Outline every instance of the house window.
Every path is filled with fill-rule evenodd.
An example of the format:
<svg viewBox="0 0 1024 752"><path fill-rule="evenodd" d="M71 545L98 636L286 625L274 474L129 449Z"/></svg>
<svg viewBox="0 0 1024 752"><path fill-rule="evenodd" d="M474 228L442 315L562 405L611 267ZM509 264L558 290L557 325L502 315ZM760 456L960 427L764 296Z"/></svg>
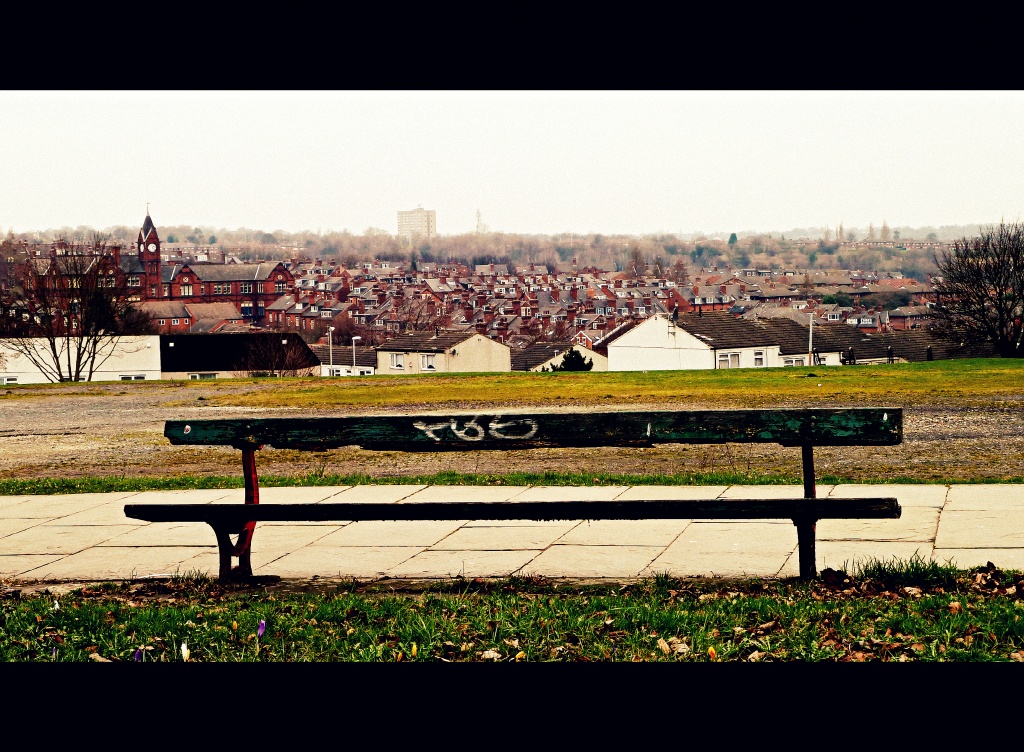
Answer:
<svg viewBox="0 0 1024 752"><path fill-rule="evenodd" d="M165 326L166 324L166 319L159 319L158 322L159 326Z"/></svg>
<svg viewBox="0 0 1024 752"><path fill-rule="evenodd" d="M397 370L404 370L404 357L402 353L390 353L390 368Z"/></svg>
<svg viewBox="0 0 1024 752"><path fill-rule="evenodd" d="M754 367L764 367L765 363L764 351L754 351Z"/></svg>
<svg viewBox="0 0 1024 752"><path fill-rule="evenodd" d="M180 294L183 296L191 296L193 293L193 289L191 284L183 284L180 288Z"/></svg>
<svg viewBox="0 0 1024 752"><path fill-rule="evenodd" d="M739 368L740 366L739 361L740 353L727 353L723 352L718 354L718 369L735 368Z"/></svg>
<svg viewBox="0 0 1024 752"><path fill-rule="evenodd" d="M9 384L16 384L18 380L18 376L7 376L5 377L0 377L0 383Z"/></svg>
<svg viewBox="0 0 1024 752"><path fill-rule="evenodd" d="M284 293L286 290L286 283L282 282L275 282L275 293Z"/></svg>
<svg viewBox="0 0 1024 752"><path fill-rule="evenodd" d="M243 294L252 294L252 282L244 282L240 284L240 292Z"/></svg>
<svg viewBox="0 0 1024 752"><path fill-rule="evenodd" d="M783 363L783 367L801 367L805 365L805 359L802 357L792 357L788 358L784 358Z"/></svg>
<svg viewBox="0 0 1024 752"><path fill-rule="evenodd" d="M178 326L179 324L179 319L175 318L171 320L172 326Z"/></svg>
<svg viewBox="0 0 1024 752"><path fill-rule="evenodd" d="M421 357L421 370L428 371L436 370L435 363L435 354L423 354Z"/></svg>
<svg viewBox="0 0 1024 752"><path fill-rule="evenodd" d="M170 284L165 284L163 285L162 286L162 292L164 297L170 296L169 295Z"/></svg>
<svg viewBox="0 0 1024 752"><path fill-rule="evenodd" d="M127 286L132 287L139 287L141 283L140 276L138 275L129 275L126 279Z"/></svg>
<svg viewBox="0 0 1024 752"><path fill-rule="evenodd" d="M193 373L189 374L189 380L198 380L215 379L217 375L216 373Z"/></svg>
<svg viewBox="0 0 1024 752"><path fill-rule="evenodd" d="M185 318L184 320L183 318L183 324L187 326L190 324L190 320L189 318Z"/></svg>
<svg viewBox="0 0 1024 752"><path fill-rule="evenodd" d="M120 375L120 380L122 381L145 380L145 376L140 374L134 374L132 375Z"/></svg>
<svg viewBox="0 0 1024 752"><path fill-rule="evenodd" d="M255 292L258 293L262 293L263 291L263 282L259 282L255 284Z"/></svg>

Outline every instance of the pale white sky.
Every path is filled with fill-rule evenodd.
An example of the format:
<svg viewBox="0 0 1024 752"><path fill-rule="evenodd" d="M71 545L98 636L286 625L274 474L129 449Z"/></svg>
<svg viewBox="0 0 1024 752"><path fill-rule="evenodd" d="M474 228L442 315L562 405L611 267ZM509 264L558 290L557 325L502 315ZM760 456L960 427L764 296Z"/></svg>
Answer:
<svg viewBox="0 0 1024 752"><path fill-rule="evenodd" d="M769 231L842 224L846 227L965 224L1018 220L1024 203L1024 91L608 91L73 91L0 91L0 231L24 232L69 226L141 225L148 201L156 224L295 231L383 229L395 234L398 209L434 208L440 234L473 232L478 208L490 230L517 234Z"/></svg>

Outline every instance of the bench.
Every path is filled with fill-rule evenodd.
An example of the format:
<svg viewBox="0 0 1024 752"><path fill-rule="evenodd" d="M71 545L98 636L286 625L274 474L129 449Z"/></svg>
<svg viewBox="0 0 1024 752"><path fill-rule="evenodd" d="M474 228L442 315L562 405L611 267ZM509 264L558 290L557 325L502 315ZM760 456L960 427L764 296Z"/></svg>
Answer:
<svg viewBox="0 0 1024 752"><path fill-rule="evenodd" d="M251 546L257 521L490 520L791 519L797 528L800 578L815 578L815 525L820 518L900 518L901 509L895 498L817 498L813 454L815 446L891 446L902 442L902 410L898 408L845 408L841 409L769 409L666 411L494 413L366 416L358 417L245 419L166 421L164 434L173 445L228 445L241 450L245 491L244 504L126 504L125 516L155 522L205 522L212 526L219 546L219 576L224 579L251 577ZM704 444L769 443L802 448L803 496L782 499L635 500L628 501L364 503L260 504L255 452L265 447L320 451L352 445L371 450L430 452L548 448L645 447L668 443Z"/></svg>

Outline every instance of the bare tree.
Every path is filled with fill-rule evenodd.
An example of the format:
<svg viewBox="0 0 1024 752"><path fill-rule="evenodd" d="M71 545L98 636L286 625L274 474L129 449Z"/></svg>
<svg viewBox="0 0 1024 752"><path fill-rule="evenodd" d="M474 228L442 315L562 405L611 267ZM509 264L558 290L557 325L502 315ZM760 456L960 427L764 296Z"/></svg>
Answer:
<svg viewBox="0 0 1024 752"><path fill-rule="evenodd" d="M978 237L959 239L935 258L940 277L934 286L937 297L936 310L936 327L943 333L963 338L970 342L990 341L1003 357L1019 357L1023 355L1022 334L1024 327L1024 223L1002 224L984 229Z"/></svg>
<svg viewBox="0 0 1024 752"><path fill-rule="evenodd" d="M21 261L17 276L20 283L8 291L3 304L9 314L0 318L0 336L8 337L4 347L23 356L51 382L90 381L95 371L115 352L121 337L156 333L150 317L132 305L132 296L139 291L128 286L126 276L120 266L120 247L108 248L101 240L89 245L71 244L62 240L54 244L47 256L30 256Z"/></svg>

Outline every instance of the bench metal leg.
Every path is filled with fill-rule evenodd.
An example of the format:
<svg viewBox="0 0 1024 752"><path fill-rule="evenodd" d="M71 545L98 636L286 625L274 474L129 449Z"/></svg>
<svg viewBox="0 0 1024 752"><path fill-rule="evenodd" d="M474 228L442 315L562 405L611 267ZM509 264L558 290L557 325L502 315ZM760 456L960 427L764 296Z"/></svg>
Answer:
<svg viewBox="0 0 1024 752"><path fill-rule="evenodd" d="M241 529L231 529L222 525L211 523L217 539L219 556L219 578L224 579L252 577L251 554L251 544L256 524L255 520L244 524ZM248 447L242 446L242 454L243 476L245 489L244 504L256 506L259 502L259 486L255 458L256 447ZM233 566L232 561L234 557L238 557L238 566ZM238 534L234 543L231 539L231 534Z"/></svg>
<svg viewBox="0 0 1024 752"><path fill-rule="evenodd" d="M802 445L802 462L804 486L804 497L810 499L816 498L816 485L813 452L813 446L809 445Z"/></svg>
<svg viewBox="0 0 1024 752"><path fill-rule="evenodd" d="M815 546L816 524L817 520L812 518L794 518L793 522L797 526L799 559L799 575L802 580L810 580L816 578L816 555Z"/></svg>

